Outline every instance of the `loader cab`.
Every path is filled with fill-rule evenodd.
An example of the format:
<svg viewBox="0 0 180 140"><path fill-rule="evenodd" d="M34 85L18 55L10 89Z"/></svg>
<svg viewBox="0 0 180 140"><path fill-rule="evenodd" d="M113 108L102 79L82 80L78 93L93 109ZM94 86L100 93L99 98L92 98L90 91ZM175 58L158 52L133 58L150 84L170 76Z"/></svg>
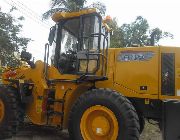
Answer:
<svg viewBox="0 0 180 140"><path fill-rule="evenodd" d="M61 74L66 74L81 75L85 74L88 75L97 75L98 72L100 76L106 76L107 57L107 53L109 36L107 31L103 25L101 16L93 10L87 10L83 11L70 13L57 13L53 16L53 20L58 23L51 29L49 37L49 41L50 45L53 45L53 52L51 58L51 63L58 69Z"/></svg>

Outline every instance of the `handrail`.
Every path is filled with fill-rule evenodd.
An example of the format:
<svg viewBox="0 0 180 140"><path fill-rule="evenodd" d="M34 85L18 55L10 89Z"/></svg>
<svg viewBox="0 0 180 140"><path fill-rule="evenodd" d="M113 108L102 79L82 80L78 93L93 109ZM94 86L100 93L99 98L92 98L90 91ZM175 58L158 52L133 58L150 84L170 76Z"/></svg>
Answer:
<svg viewBox="0 0 180 140"><path fill-rule="evenodd" d="M44 73L45 79L47 79L48 73L48 66L49 52L49 44L47 43L45 44L45 48L44 61Z"/></svg>
<svg viewBox="0 0 180 140"><path fill-rule="evenodd" d="M104 54L100 53L89 53L89 48L90 50L89 46L90 48L89 44L90 40L92 37L96 37L103 36L104 37L103 42L103 53L106 53L107 56L108 54L107 55L108 50L107 52L108 46L105 48L105 41L107 41L107 46L108 44L108 35L101 33L94 33L88 36L83 36L82 38L88 39L88 50L86 54L87 56L87 64L86 73L88 73L89 59L89 55L101 55L104 59L102 59L102 75L104 75L105 77L107 70L107 58ZM100 45L97 50L100 51ZM104 70L104 64L105 66L105 73ZM104 49L106 49L106 52L104 52ZM106 64L104 61L105 58L106 62Z"/></svg>

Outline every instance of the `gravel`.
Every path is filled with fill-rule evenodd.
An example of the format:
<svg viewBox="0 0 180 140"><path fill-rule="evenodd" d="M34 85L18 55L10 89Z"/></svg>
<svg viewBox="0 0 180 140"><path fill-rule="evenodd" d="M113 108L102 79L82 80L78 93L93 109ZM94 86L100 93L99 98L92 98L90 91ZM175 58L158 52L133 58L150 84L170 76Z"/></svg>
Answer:
<svg viewBox="0 0 180 140"><path fill-rule="evenodd" d="M147 122L146 121L145 128L146 129L144 129L142 134L140 140L162 140L162 138L159 127L157 125L153 125Z"/></svg>

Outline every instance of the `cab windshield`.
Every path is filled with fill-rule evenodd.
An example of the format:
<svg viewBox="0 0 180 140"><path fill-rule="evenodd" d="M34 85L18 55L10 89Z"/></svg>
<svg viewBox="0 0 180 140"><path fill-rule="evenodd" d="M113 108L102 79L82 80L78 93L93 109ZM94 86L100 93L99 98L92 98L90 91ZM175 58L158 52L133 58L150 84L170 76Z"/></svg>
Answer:
<svg viewBox="0 0 180 140"><path fill-rule="evenodd" d="M54 55L52 58L51 56L52 62L55 62L55 66L59 69L61 73L70 74L76 73L80 71L82 71L80 67L82 67L80 63L80 59L83 60L87 60L87 56L88 57L85 53L90 52L99 52L100 50L100 37L101 25L101 21L99 17L95 15L94 16L90 16L86 15L86 16L70 19L64 20L59 23L57 31L57 36L55 49L53 49L53 53ZM97 66L97 61L92 71L95 71ZM88 62L84 62L85 65ZM57 59L57 61L53 60ZM59 46L58 44L59 41Z"/></svg>
<svg viewBox="0 0 180 140"><path fill-rule="evenodd" d="M73 20L69 20L67 21L63 24L61 34L62 32L61 37L61 54L65 53L69 51L76 51L76 47L77 49L76 45L78 45L78 40L79 32L78 28L79 30L79 19L71 19Z"/></svg>
<svg viewBox="0 0 180 140"><path fill-rule="evenodd" d="M91 50L98 50L98 35L96 36L94 35L93 37L93 34L99 33L99 26L100 26L98 17L94 16L88 16L84 18L83 19L84 23L83 24L83 29L80 28L80 19L78 18L65 21L65 22L62 27L62 31L61 48L61 52L65 52L71 50L77 51L82 50L90 49ZM82 30L82 35L81 33ZM79 48L78 46L79 44ZM83 40L80 40L81 39ZM81 43L83 44L80 44Z"/></svg>

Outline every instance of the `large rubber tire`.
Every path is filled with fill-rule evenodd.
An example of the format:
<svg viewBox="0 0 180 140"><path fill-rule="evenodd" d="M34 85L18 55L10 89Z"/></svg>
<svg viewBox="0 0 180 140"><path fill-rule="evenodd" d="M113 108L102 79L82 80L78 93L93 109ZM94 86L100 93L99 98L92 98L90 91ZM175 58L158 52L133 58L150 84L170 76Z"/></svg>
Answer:
<svg viewBox="0 0 180 140"><path fill-rule="evenodd" d="M10 90L11 90L11 92L15 95L16 99L17 110L16 108L17 111L18 123L19 124L16 129L17 129L17 132L19 128L22 124L22 127L24 123L25 109L26 105L25 104L21 102L21 97L19 93L18 92L17 88L16 88L12 86L10 86L6 87Z"/></svg>
<svg viewBox="0 0 180 140"><path fill-rule="evenodd" d="M12 137L13 134L16 133L16 129L18 125L18 120L17 122L18 118L17 111L16 112L17 108L17 105L16 98L12 90L5 86L0 86L0 98L4 106L4 114L3 118L0 123L0 139L4 139Z"/></svg>
<svg viewBox="0 0 180 140"><path fill-rule="evenodd" d="M81 119L85 111L91 107L98 105L106 107L112 111L115 115L118 122L118 127L119 127L117 140L138 140L139 138L140 129L138 116L136 110L128 99L115 91L114 91L107 89L94 89L92 90L87 92L79 97L73 106L70 113L69 122L69 127L70 139L73 140L83 140L83 136L82 136L80 128Z"/></svg>
<svg viewBox="0 0 180 140"><path fill-rule="evenodd" d="M140 129L140 135L143 131L145 126L145 118L143 116L139 116Z"/></svg>

